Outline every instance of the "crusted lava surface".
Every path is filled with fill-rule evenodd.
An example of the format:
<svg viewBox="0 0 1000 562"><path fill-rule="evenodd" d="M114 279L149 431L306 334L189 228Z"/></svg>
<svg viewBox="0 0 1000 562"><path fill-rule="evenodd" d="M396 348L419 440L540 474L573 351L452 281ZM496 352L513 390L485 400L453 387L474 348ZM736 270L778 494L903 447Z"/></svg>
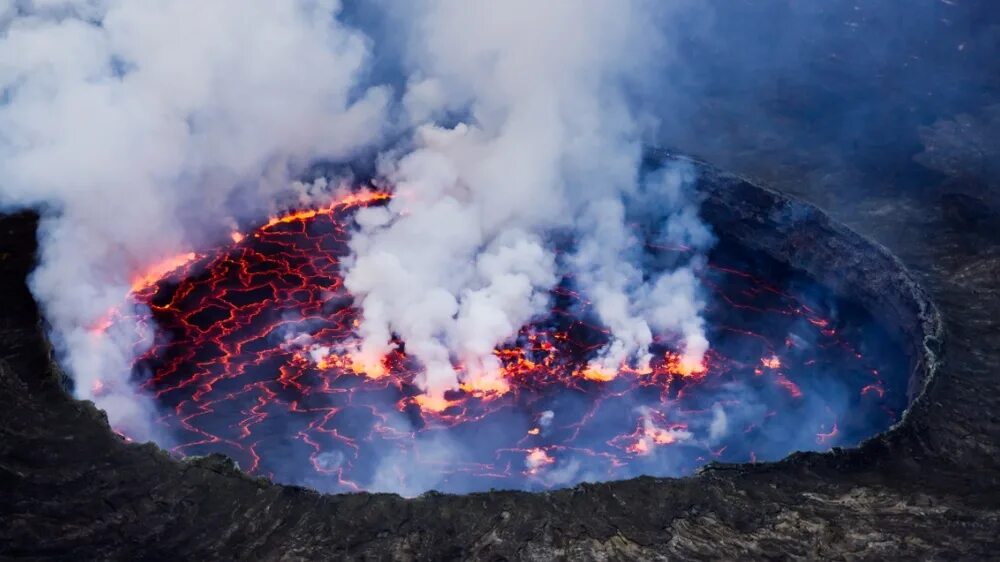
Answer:
<svg viewBox="0 0 1000 562"><path fill-rule="evenodd" d="M345 195L322 209L290 213L233 238L233 243L166 261L157 271L184 262L169 274L138 276L131 305L115 310L102 325L156 323L158 330L139 330L135 377L163 408L159 419L171 451L179 456L223 453L250 473L323 491L398 490L410 495L432 490L462 493L495 489L548 490L587 481L617 480L637 476L683 476L710 461L751 462L779 460L791 452L854 445L895 423L907 403L908 364L900 345L866 313L759 251L748 251L723 233L700 277L708 292L707 322L713 349L698 370L686 369L670 337L658 338L649 367L626 364L616 371L597 370L588 364L609 340L586 299L567 277L551 292L549 312L522 328L513 340L495 350L501 378L483 380L465 373L462 386L431 403L415 381L421 369L405 354L405 341L379 364L366 369L350 353L360 315L344 285L340 264L348 254L349 225L358 207L382 204L389 195L377 193ZM690 259L691 249L650 245L646 250L649 267Z"/></svg>
<svg viewBox="0 0 1000 562"><path fill-rule="evenodd" d="M739 558L893 556L953 558L993 556L1000 517L997 404L1000 399L1000 313L996 297L994 240L979 232L970 234L956 213L937 212L942 199L912 200L887 220L875 194L830 207L856 229L887 244L900 259L810 206L703 166L704 213L718 231L822 281L830 290L856 299L879 320L905 335L908 355L914 358L908 391L914 402L896 426L854 448L795 454L774 463L709 465L696 476L678 479L644 478L579 486L547 493L487 492L459 496L428 494L409 500L388 494L325 495L248 476L219 455L181 461L155 446L130 444L111 431L99 409L68 397L59 371L51 360L40 317L24 281L34 261L36 215L8 215L0 225L0 283L4 303L0 315L0 551L6 557L86 559L232 558L303 559L354 557L378 559L651 558L666 556ZM912 236L902 227L917 216L934 235Z"/></svg>

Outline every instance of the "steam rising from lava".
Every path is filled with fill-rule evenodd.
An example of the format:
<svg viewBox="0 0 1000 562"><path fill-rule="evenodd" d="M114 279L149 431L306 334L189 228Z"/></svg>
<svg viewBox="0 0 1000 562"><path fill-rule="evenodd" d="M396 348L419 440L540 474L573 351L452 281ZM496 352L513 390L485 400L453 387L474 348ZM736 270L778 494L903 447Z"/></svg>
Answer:
<svg viewBox="0 0 1000 562"><path fill-rule="evenodd" d="M654 330L676 334L682 339L688 369L698 370L708 346L700 316L703 307L690 266L645 279L638 260L641 246L628 223L624 198L646 191L645 201L659 212L669 239L689 241L702 250L710 239L679 173L657 176L655 185L639 186L642 122L627 98L626 84L639 79L658 50L650 24L652 6L641 3L513 2L497 4L427 2L406 18L409 78L403 98L404 113L416 128L411 150L401 158L384 157L381 171L399 193L387 207L363 209L356 219L362 228L351 244L357 257L344 280L364 311L357 354L375 371L397 336L426 369L421 382L434 404L462 381L492 388L503 383L494 349L547 308L548 293L565 273L572 274L613 336L591 368L612 377L624 365L647 369ZM557 259L547 241L557 234L578 241L576 248ZM459 114L464 121L449 127L441 121Z"/></svg>
<svg viewBox="0 0 1000 562"><path fill-rule="evenodd" d="M250 5L236 0L201 2L171 0L149 4L120 1L0 2L0 204L43 209L41 260L30 284L43 307L64 366L74 378L78 397L95 399L117 427L126 427L139 439L151 438L153 409L128 380L132 360L130 328L110 335L93 331L109 309L121 304L137 275L158 263L189 252L222 235L236 219L266 215L289 185L289 178L315 158L347 159L381 138L390 91L383 87L361 88L358 81L369 61L368 38L335 19L336 2L304 0ZM99 398L92 393L99 380L103 391Z"/></svg>
<svg viewBox="0 0 1000 562"><path fill-rule="evenodd" d="M43 209L42 256L31 282L77 393L107 410L112 423L139 439L153 438L152 407L129 380L136 326L107 325L106 317L149 272L165 271L224 236L233 225L274 212L279 205L304 205L331 196L324 180L300 195L289 187L314 161L349 162L382 149L377 172L398 192L389 206L361 211L346 282L363 311L355 350L364 369L374 376L395 335L424 366L421 382L430 405L459 384L458 363L462 376L486 386L502 384L493 350L546 308L549 294L560 276L573 275L613 337L591 368L606 376L624 365L645 369L653 333L663 331L680 338L689 370L699 369L706 346L694 269L701 262L697 256L648 279L630 225L630 201L660 214L664 238L703 250L711 239L698 217L683 169L639 185L640 141L651 122L639 102L647 66L666 53L653 23L670 11L654 2L423 2L406 6L384 6L389 35L404 38L404 88L395 92L370 80L372 38L340 22L340 5L334 0L301 0L271 4L169 0L155 4L70 1L42 3L20 2L0 4L0 203ZM558 257L552 251L552 238L576 239L577 245ZM405 141L390 146L387 134Z"/></svg>

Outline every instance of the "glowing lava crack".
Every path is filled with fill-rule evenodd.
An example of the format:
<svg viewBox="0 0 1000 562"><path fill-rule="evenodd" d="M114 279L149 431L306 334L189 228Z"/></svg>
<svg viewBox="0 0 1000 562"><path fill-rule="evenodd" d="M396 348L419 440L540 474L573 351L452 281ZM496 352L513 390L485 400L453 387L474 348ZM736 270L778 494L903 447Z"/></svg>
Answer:
<svg viewBox="0 0 1000 562"><path fill-rule="evenodd" d="M594 372L586 367L607 337L568 278L553 292L551 315L537 319L495 352L503 366L503 384L479 385L472 382L438 400L427 400L412 381L421 368L405 355L405 341L379 365L360 365L343 351L353 341L359 313L344 288L339 263L347 254L352 212L361 206L382 204L389 195L359 192L322 209L302 211L276 219L216 250L165 261L135 279L133 320L156 323L155 341L137 342L137 349L148 349L135 364L134 376L163 405L162 423L180 455L220 452L232 457L248 472L325 491L384 490L413 494L432 489L460 492L498 488L534 489L640 475L684 475L710 460L738 462L778 459L794 450L851 445L889 426L904 406L905 357L862 310L840 301L783 266L760 258L749 259L736 248L717 248L702 278L711 295L707 321L713 346L702 369L684 369L665 339L655 347L656 357L647 371Z"/></svg>

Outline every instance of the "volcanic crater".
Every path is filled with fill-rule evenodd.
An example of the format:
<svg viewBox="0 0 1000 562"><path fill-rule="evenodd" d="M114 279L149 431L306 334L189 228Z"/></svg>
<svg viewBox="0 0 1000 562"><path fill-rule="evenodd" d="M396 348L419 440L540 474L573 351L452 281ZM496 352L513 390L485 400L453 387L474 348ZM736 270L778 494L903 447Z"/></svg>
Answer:
<svg viewBox="0 0 1000 562"><path fill-rule="evenodd" d="M505 365L526 384L519 390L496 395L470 387L449 396L445 408L420 408L404 356L386 359L386 376L365 376L330 350L349 328L352 311L332 280L321 300L303 292L302 270L265 273L268 288L250 283L218 300L220 268L233 267L232 256L288 252L287 240L337 240L345 206L322 215L330 224L292 219L267 226L229 248L136 288L137 301L148 303L167 333L138 364L137 373L168 408L162 422L176 434L175 454L225 453L250 473L333 492L367 488L385 447L393 450L403 470L423 462L446 476L414 487L465 492L495 488L546 489L592 480L684 475L708 463L697 478L583 484L549 497L499 491L458 497L430 493L409 501L393 495L320 495L241 474L227 458L214 454L181 461L151 444L137 445L114 433L94 406L72 400L44 341L34 306L19 305L4 309L4 333L20 342L2 368L5 421L4 473L21 479L31 465L62 466L59 472L41 471L38 486L70 487L81 506L103 501L91 510L100 518L117 511L121 502L143 497L123 532L140 533L133 520L169 511L192 524L173 538L200 549L232 548L241 540L246 553L294 541L302 553L331 548L345 554L431 548L439 531L471 539L493 528L497 536L529 538L532 523L550 512L602 512L600 519L582 516L587 535L629 537L610 550L647 548L662 527L628 519L630 510L658 511L657 517L681 517L697 498L730 528L789 494L805 491L829 478L868 481L870 463L912 462L897 452L920 433L904 408L920 399L939 366L942 326L936 308L894 256L808 205L691 160L698 169L703 214L720 238L705 279L727 305L715 317L719 326L748 313L751 325L777 326L773 333L749 335L757 344L726 344L707 360L707 373L682 373L670 364L670 343L664 343L650 373L623 373L609 381L587 379L581 368L587 350L601 343L602 330L591 325L568 285L553 300L554 315L523 330ZM762 421L778 417L785 431L762 439L749 422L729 442L706 442L718 394L711 377L757 385L764 400ZM178 345L214 341L211 328L228 322L249 355L255 371L236 383L198 381L189 365L207 366L232 349ZM294 345L296 337L266 338L287 314L267 315L267 323L239 324L240 307L283 299L296 310L291 324L299 325L316 303L329 319L310 326L309 340L325 349L319 356ZM464 436L484 446L458 461L422 458L407 446L435 427L461 431L464 423L472 429ZM24 279L32 263L33 247L9 247L3 281L8 292L30 303ZM559 414L571 420L547 437L542 419L555 407L537 390L555 382L585 398ZM831 387L844 384L839 420L822 400L803 410L795 402ZM545 470L581 458L602 461L564 481L546 480ZM585 422L606 403L627 414L589 428ZM678 405L691 396L680 421L649 413L656 405ZM35 228L35 217L19 215L4 219L10 232ZM15 451L27 435L45 436L30 458ZM353 407L369 413L337 426L330 420ZM504 430L499 439L475 425L493 417ZM548 357L561 365L552 382L538 365ZM830 449L832 454L794 454L775 464L797 448ZM648 158L658 163L682 157L655 150ZM789 487L783 492L751 491L780 481ZM387 413L407 419L405 430L386 423ZM209 415L229 402L239 405L220 418ZM814 446L802 447L790 434L808 434ZM433 513L437 523L420 529L418 520ZM95 479L78 482L82 462ZM508 522L513 508L525 515L521 523ZM209 526L230 529L212 539ZM23 530L46 527L23 519ZM475 517L443 515L468 512L475 503ZM834 364L808 371L807 362ZM803 330L811 325L813 342L806 342ZM143 533L158 533L147 519ZM212 521L202 531L194 521ZM663 454L681 461L665 464ZM299 472L281 472L290 463Z"/></svg>

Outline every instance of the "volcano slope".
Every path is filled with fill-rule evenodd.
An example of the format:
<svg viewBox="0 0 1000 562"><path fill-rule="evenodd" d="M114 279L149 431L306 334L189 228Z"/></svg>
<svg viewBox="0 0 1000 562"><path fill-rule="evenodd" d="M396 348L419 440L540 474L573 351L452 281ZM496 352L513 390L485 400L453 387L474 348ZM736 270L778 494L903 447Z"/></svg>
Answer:
<svg viewBox="0 0 1000 562"><path fill-rule="evenodd" d="M579 486L546 493L494 492L455 496L432 493L410 500L387 494L325 495L246 476L219 455L178 462L154 445L127 444L111 431L99 409L69 397L46 342L39 313L25 283L34 261L36 215L5 216L0 227L0 556L21 559L479 559L788 558L976 558L994 556L1000 522L1000 420L995 413L1000 405L1000 303L995 295L1000 258L993 232L965 198L929 198L918 211L898 212L873 195L843 203L850 225L888 246L869 241L808 204L700 164L705 216L718 231L798 268L834 290L851 296L904 335L914 361L910 389L914 402L897 426L853 449L794 454L780 462L749 465L709 465L694 477L679 479L644 478Z"/></svg>

